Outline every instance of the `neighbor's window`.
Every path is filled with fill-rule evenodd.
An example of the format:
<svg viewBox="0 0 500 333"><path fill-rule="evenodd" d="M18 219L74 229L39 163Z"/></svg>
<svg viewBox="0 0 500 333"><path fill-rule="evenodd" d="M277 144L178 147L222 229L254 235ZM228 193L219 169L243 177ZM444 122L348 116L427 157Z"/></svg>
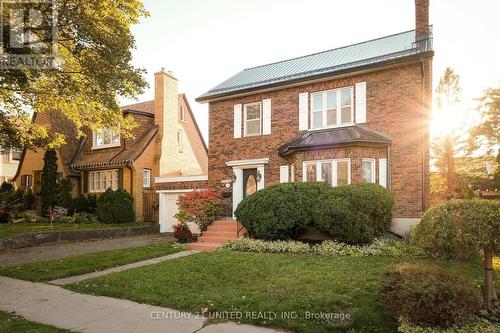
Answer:
<svg viewBox="0 0 500 333"><path fill-rule="evenodd" d="M21 178L21 187L25 188L26 187L31 187L33 185L32 182L32 176L30 175L22 175Z"/></svg>
<svg viewBox="0 0 500 333"><path fill-rule="evenodd" d="M185 121L185 111L183 105L180 105L179 108L179 120L184 121Z"/></svg>
<svg viewBox="0 0 500 333"><path fill-rule="evenodd" d="M244 105L244 136L255 136L261 134L262 107L260 102L256 103L248 104Z"/></svg>
<svg viewBox="0 0 500 333"><path fill-rule="evenodd" d="M366 183L374 183L376 182L375 175L375 159L362 159L362 166L363 182Z"/></svg>
<svg viewBox="0 0 500 333"><path fill-rule="evenodd" d="M151 170L149 169L144 169L143 172L143 187L146 188L150 188L151 186Z"/></svg>
<svg viewBox="0 0 500 333"><path fill-rule="evenodd" d="M322 181L334 186L346 185L351 183L351 170L350 159L338 159L336 160L331 160L309 161L304 162L304 167L303 180L309 182Z"/></svg>
<svg viewBox="0 0 500 333"><path fill-rule="evenodd" d="M315 129L331 127L345 125L349 125L353 123L353 98L352 87L345 88L315 93L311 94L311 127Z"/></svg>
<svg viewBox="0 0 500 333"><path fill-rule="evenodd" d="M183 152L183 131L182 129L178 129L177 136L177 141L180 154L181 153Z"/></svg>
<svg viewBox="0 0 500 333"><path fill-rule="evenodd" d="M20 151L12 150L11 151L11 160L14 161L20 161L21 157L21 153Z"/></svg>
<svg viewBox="0 0 500 333"><path fill-rule="evenodd" d="M102 129L95 131L93 134L93 148L103 148L120 146L120 135L116 130L108 129Z"/></svg>
<svg viewBox="0 0 500 333"><path fill-rule="evenodd" d="M88 189L89 187L89 192L93 193L97 193L106 191L106 189L110 188L116 191L119 187L119 171L116 169L114 170L90 171L88 177L89 184Z"/></svg>

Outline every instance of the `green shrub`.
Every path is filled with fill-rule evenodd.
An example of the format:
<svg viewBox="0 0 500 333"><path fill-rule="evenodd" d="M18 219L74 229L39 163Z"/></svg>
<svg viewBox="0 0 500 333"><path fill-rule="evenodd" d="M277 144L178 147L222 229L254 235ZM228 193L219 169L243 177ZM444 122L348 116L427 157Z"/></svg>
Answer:
<svg viewBox="0 0 500 333"><path fill-rule="evenodd" d="M135 214L133 206L133 198L127 191L120 189L114 191L108 188L105 192L101 194L97 200L97 205L96 214L99 220L104 223L129 223L135 221Z"/></svg>
<svg viewBox="0 0 500 333"><path fill-rule="evenodd" d="M333 237L338 241L353 244L366 244L388 232L390 228L392 217L393 198L391 193L382 187L374 184L364 184L343 186L334 188L325 183L288 183L270 187L245 198L236 209L235 215L244 226L252 237L269 240L287 239L294 238L309 225L314 225L323 232Z"/></svg>
<svg viewBox="0 0 500 333"><path fill-rule="evenodd" d="M454 325L448 328L438 328L424 327L412 324L407 321L401 321L397 332L404 333L496 333L500 332L500 325L491 322L487 320L478 318L479 319L471 320L470 322L458 325Z"/></svg>
<svg viewBox="0 0 500 333"><path fill-rule="evenodd" d="M95 213L95 212L97 205L97 197L94 195L86 195L80 194L80 195L72 200L71 211L77 213L82 212L91 213L91 214Z"/></svg>
<svg viewBox="0 0 500 333"><path fill-rule="evenodd" d="M500 204L493 201L474 199L476 200L453 200L441 205L432 208L423 215L421 222L414 227L410 233L410 240L412 244L421 248L427 252L432 256L450 259L467 259L478 256L483 247L490 246L495 249L500 249Z"/></svg>
<svg viewBox="0 0 500 333"><path fill-rule="evenodd" d="M10 183L5 181L0 185L0 193L4 193L9 192L14 190L14 186Z"/></svg>
<svg viewBox="0 0 500 333"><path fill-rule="evenodd" d="M400 264L395 268L383 274L380 289L382 300L389 312L397 318L401 318L417 325L436 327L448 327L468 321L480 307L482 303L480 291L468 280L439 268L422 267L408 264Z"/></svg>
<svg viewBox="0 0 500 333"><path fill-rule="evenodd" d="M55 216L52 222L58 224L71 224L75 223L75 220L73 216L57 216L56 218Z"/></svg>
<svg viewBox="0 0 500 333"><path fill-rule="evenodd" d="M72 182L70 178L63 178L58 181L57 188L58 186L56 197L56 204L59 206L70 209L72 205L73 200L71 195L72 187L73 187Z"/></svg>
<svg viewBox="0 0 500 333"><path fill-rule="evenodd" d="M318 229L332 236L338 241L353 244L366 244L383 235L389 232L392 220L393 197L391 193L381 186L373 184L353 184L353 185L337 187L333 189L333 196L328 196L315 201L316 208L314 210L313 220Z"/></svg>
<svg viewBox="0 0 500 333"><path fill-rule="evenodd" d="M23 199L26 210L30 210L32 209L35 202L35 197L33 192L31 188L29 188L24 192L23 197Z"/></svg>
<svg viewBox="0 0 500 333"><path fill-rule="evenodd" d="M99 222L96 216L92 214L84 212L82 213L76 213L73 215L74 221L77 224L98 224Z"/></svg>
<svg viewBox="0 0 500 333"><path fill-rule="evenodd" d="M12 220L13 223L38 223L42 224L51 222L48 219L37 215L35 211L23 211L25 212L15 213Z"/></svg>

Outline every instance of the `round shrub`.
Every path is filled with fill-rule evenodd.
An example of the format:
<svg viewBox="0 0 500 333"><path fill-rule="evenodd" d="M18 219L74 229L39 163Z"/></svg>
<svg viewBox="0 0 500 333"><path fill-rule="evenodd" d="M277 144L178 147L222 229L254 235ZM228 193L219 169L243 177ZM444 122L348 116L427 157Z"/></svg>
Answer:
<svg viewBox="0 0 500 333"><path fill-rule="evenodd" d="M98 197L97 202L96 214L99 220L104 223L127 223L135 221L135 214L133 206L133 198L127 191L120 189L114 191L108 188L107 190Z"/></svg>
<svg viewBox="0 0 500 333"><path fill-rule="evenodd" d="M76 213L72 216L74 217L74 222L77 224L98 224L99 222L96 216L92 214L84 212L80 213Z"/></svg>
<svg viewBox="0 0 500 333"><path fill-rule="evenodd" d="M320 196L326 196L322 193L332 192L333 188L325 183L287 183L273 186L259 191L243 199L238 206L235 212L235 215L240 223L246 228L251 237L268 240L290 239L295 237L308 225L312 224L312 203L314 199Z"/></svg>
<svg viewBox="0 0 500 333"><path fill-rule="evenodd" d="M472 317L482 304L482 300L480 292L470 281L437 267L423 267L407 264L400 264L394 269L386 272L382 275L380 290L382 300L387 309L394 317L403 319L417 325L436 327L447 327L466 321Z"/></svg>
<svg viewBox="0 0 500 333"><path fill-rule="evenodd" d="M322 231L332 236L338 241L350 244L364 244L372 242L375 238L379 237L387 233L390 229L392 218L392 211L394 203L392 194L387 190L381 186L373 184L353 184L353 185L337 187L325 197L320 197L314 202L313 219L316 226Z"/></svg>
<svg viewBox="0 0 500 333"><path fill-rule="evenodd" d="M483 247L489 247L495 249L500 249L500 203L492 201L476 199L472 200L453 200L430 209L423 215L421 222L410 231L410 242L424 250L432 256L450 259L467 259L478 256Z"/></svg>

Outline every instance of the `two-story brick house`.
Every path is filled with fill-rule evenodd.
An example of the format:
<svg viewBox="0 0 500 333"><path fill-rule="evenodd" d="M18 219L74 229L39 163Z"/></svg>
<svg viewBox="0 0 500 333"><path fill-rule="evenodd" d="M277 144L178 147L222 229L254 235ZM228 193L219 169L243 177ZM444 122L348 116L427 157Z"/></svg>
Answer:
<svg viewBox="0 0 500 333"><path fill-rule="evenodd" d="M378 183L388 188L395 194L394 231L404 234L428 206L429 180L429 140L428 125L432 94L432 32L429 23L429 0L416 0L416 29L389 36L323 52L243 70L196 99L209 105L209 129L208 186L219 189L231 179L233 211L245 196L265 187L281 182L296 181L325 181L333 186L364 182Z"/></svg>
<svg viewBox="0 0 500 333"><path fill-rule="evenodd" d="M155 91L154 100L121 107L124 117L132 117L138 126L132 131L133 138L124 138L109 129L104 129L94 132L88 129L84 129L85 136L80 139L76 137L76 129L62 113L56 112L35 115L34 121L44 124L49 129L53 128L66 136L66 144L56 150L58 158L58 169L62 177L69 177L73 183L73 195L86 194L98 195L108 188L123 188L133 195L137 220L153 220L157 218L153 206L157 201L154 186L154 177L207 174L207 149L185 94L178 94L178 80L170 73L163 70L155 74ZM18 187L33 187L36 195L40 190L44 150L28 151L23 152L15 180Z"/></svg>

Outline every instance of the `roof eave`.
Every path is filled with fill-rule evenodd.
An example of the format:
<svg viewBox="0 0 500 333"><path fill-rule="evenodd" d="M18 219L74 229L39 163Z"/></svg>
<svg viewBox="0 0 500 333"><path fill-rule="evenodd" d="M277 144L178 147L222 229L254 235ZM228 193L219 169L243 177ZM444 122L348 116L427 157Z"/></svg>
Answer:
<svg viewBox="0 0 500 333"><path fill-rule="evenodd" d="M283 156L288 156L294 153L298 152L316 150L337 148L351 146L368 146L379 147L390 146L393 144L390 142L375 141L361 140L356 140L352 141L348 141L331 143L324 144L310 145L305 145L289 146L285 149L278 151L278 155Z"/></svg>
<svg viewBox="0 0 500 333"><path fill-rule="evenodd" d="M391 59L376 63L354 67L333 72L322 73L315 75L287 80L256 87L245 88L238 90L211 95L201 96L195 99L196 102L202 103L230 98L230 97L243 94L254 93L263 90L267 90L284 86L306 83L306 82L319 80L332 77L355 73L355 72L376 70L385 67L392 65L411 61L423 58L434 57L434 51L428 51L396 59Z"/></svg>

